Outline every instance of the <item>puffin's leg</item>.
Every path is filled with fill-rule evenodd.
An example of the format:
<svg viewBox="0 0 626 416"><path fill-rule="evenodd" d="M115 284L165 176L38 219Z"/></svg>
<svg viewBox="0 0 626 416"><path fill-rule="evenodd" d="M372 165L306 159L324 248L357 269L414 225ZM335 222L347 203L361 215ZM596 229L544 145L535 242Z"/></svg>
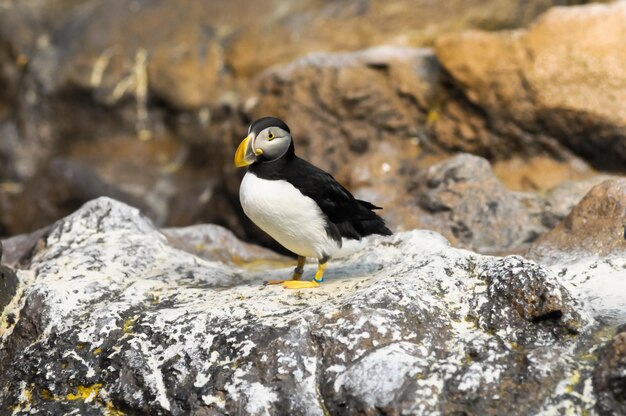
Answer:
<svg viewBox="0 0 626 416"><path fill-rule="evenodd" d="M300 256L299 254L297 264L296 268L295 268L292 276L292 280L300 280L302 276L304 271L303 267L304 267L306 261L306 257L304 256Z"/></svg>
<svg viewBox="0 0 626 416"><path fill-rule="evenodd" d="M320 259L318 263L318 269L312 281L303 281L295 280L287 281L283 282L282 287L290 289L297 289L312 288L319 287L319 283L325 282L323 277L327 264L327 259Z"/></svg>
<svg viewBox="0 0 626 416"><path fill-rule="evenodd" d="M304 271L303 267L304 267L306 261L306 257L298 255L298 259L296 268L294 270L292 275L291 280L295 281L299 281L301 278ZM270 285L278 284L281 284L288 280L268 280L264 283Z"/></svg>

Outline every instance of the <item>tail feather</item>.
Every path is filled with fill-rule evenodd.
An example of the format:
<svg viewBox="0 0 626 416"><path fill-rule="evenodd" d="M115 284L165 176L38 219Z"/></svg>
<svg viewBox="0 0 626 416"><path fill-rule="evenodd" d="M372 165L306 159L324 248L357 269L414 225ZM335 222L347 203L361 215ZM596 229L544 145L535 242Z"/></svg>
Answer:
<svg viewBox="0 0 626 416"><path fill-rule="evenodd" d="M359 200L357 199L356 201L361 205L370 210L379 210L383 208L381 207L379 207L367 201Z"/></svg>
<svg viewBox="0 0 626 416"><path fill-rule="evenodd" d="M391 230L386 226L384 220L371 210L378 209L383 209L366 201L356 200L359 204L359 209L356 215L347 221L337 224L336 224L342 237L346 238L359 240L364 237L374 234L389 236L393 234Z"/></svg>

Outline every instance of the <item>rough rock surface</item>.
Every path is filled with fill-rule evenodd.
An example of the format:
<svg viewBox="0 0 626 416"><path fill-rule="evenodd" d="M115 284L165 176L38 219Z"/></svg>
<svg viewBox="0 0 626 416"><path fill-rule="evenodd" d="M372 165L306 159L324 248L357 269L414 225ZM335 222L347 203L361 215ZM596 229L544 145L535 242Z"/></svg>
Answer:
<svg viewBox="0 0 626 416"><path fill-rule="evenodd" d="M328 270L328 282L317 290L291 291L259 284L265 278L289 275L291 268L254 272L199 258L170 246L165 237L134 209L104 197L94 201L52 226L19 271L19 293L2 313L0 355L0 404L17 415L32 412L98 414L118 411L158 414L357 414L383 412L393 413L446 414L461 412L481 414L580 413L592 410L596 401L591 384L593 364L579 358L594 352L600 328L588 312L585 293L565 290L557 274L521 257L493 258L451 248L441 236L427 231L402 233L390 238L369 240L363 249L347 258L333 261ZM304 273L311 274L315 266L309 265ZM594 311L601 318L602 308Z"/></svg>
<svg viewBox="0 0 626 416"><path fill-rule="evenodd" d="M10 302L15 295L18 282L17 277L14 271L7 267L2 264L3 256L3 244L0 240L0 312Z"/></svg>
<svg viewBox="0 0 626 416"><path fill-rule="evenodd" d="M543 194L524 192L515 192L506 188L497 176L486 159L468 154L461 154L430 166L408 181L407 192L416 208L407 214L419 218L419 226L437 231L443 235L455 246L469 248L476 251L490 253L518 251L527 249L529 244L548 231L567 215L571 209L602 177L595 177L583 181L567 182L554 188ZM406 212L406 206L391 206L392 216L396 208Z"/></svg>
<svg viewBox="0 0 626 416"><path fill-rule="evenodd" d="M626 325L618 328L617 333L613 339L604 347L601 353L601 358L596 367L593 378L594 387L598 395L598 403L597 408L600 414L606 415L621 414L626 414Z"/></svg>
<svg viewBox="0 0 626 416"><path fill-rule="evenodd" d="M558 142L602 168L623 170L626 163L626 111L622 104L626 97L626 52L622 45L626 30L626 2L615 2L605 5L591 5L575 7L555 7L544 14L527 30L491 33L474 31L457 34L444 35L438 39L436 45L437 57L462 95L440 110L441 116L434 128L441 136L455 141L449 144L475 143L474 151L483 154L501 154L541 148L556 150L553 143Z"/></svg>
<svg viewBox="0 0 626 416"><path fill-rule="evenodd" d="M423 220L428 228L445 231L444 235L454 237L454 242L462 246L470 246L480 251L517 247L534 240L546 227L541 222L541 217L531 219L531 204L537 205L542 202L539 198L532 198L530 194L515 193L506 189L494 174L487 160L473 155L459 155L429 168L416 180L417 186L416 192L420 206L431 214L430 218Z"/></svg>
<svg viewBox="0 0 626 416"><path fill-rule="evenodd" d="M566 287L570 290L574 287L586 293L593 309L603 309L607 315L622 321L626 318L626 304L623 299L626 289L626 180L614 177L594 186L587 194L556 227L533 243L527 253L528 257L547 266L562 278ZM613 279L613 276L620 276L620 279Z"/></svg>
<svg viewBox="0 0 626 416"><path fill-rule="evenodd" d="M335 174L340 166L347 163L352 154L362 154L381 142L400 141L419 143L420 138L425 137L427 108L435 93L439 71L437 60L431 50L399 47L379 47L351 53L324 53L312 54L286 65L273 68L261 75L258 99L251 110L252 118L265 114L275 114L290 121L290 128L299 142L298 150L304 157Z"/></svg>
<svg viewBox="0 0 626 416"><path fill-rule="evenodd" d="M561 261L566 257L578 258L584 256L604 257L611 256L626 256L626 179L620 178L607 180L593 187L590 191L555 228L537 240L531 248L529 254L532 258L545 262Z"/></svg>
<svg viewBox="0 0 626 416"><path fill-rule="evenodd" d="M281 256L270 250L252 244L248 244L238 240L232 232L220 226L209 224L177 228L169 228L161 230L167 238L168 243L174 247L209 261L218 261L225 264L249 267L253 266L257 263L257 267L267 267L273 263L277 265L293 262L287 257Z"/></svg>

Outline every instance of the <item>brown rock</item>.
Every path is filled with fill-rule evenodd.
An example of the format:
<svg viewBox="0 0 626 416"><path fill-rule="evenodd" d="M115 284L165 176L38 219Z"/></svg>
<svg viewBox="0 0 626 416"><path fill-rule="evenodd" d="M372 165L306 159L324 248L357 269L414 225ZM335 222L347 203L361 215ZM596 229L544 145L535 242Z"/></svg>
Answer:
<svg viewBox="0 0 626 416"><path fill-rule="evenodd" d="M576 182L593 176L595 172L582 160L576 159L569 161L557 160L544 155L538 155L531 157L523 157L517 156L510 159L493 161L492 166L495 174L502 182L507 189L526 192L531 191L536 191L543 192L556 187L566 182Z"/></svg>
<svg viewBox="0 0 626 416"><path fill-rule="evenodd" d="M585 1L547 0L514 1L506 0L453 0L443 3L426 0L358 1L340 3L324 0L309 0L297 2L278 2L279 6L267 1L255 2L253 8L248 1L230 1L239 18L242 3L248 12L241 19L249 19L240 31L236 32L226 51L228 61L237 75L246 77L257 74L259 70L290 61L307 53L321 51L355 50L383 44L407 46L429 46L440 33L467 28L480 28L491 30L523 26L552 5L580 3Z"/></svg>
<svg viewBox="0 0 626 416"><path fill-rule="evenodd" d="M589 193L574 208L565 219L558 224L555 228L540 238L534 243L529 252L529 257L546 262L561 258L566 254L570 257L603 256L626 253L626 179L621 178L607 180L593 187Z"/></svg>
<svg viewBox="0 0 626 416"><path fill-rule="evenodd" d="M609 415L626 414L626 326L619 327L614 338L598 352L599 359L594 372L593 381L594 386L598 399L596 405L596 410L602 415Z"/></svg>
<svg viewBox="0 0 626 416"><path fill-rule="evenodd" d="M258 100L250 112L252 119L262 115L272 114L287 120L294 136L299 154L313 163L334 174L356 155L364 154L379 143L397 139L419 141L426 136L425 123L428 104L435 92L439 68L432 52L423 49L388 47L380 47L352 53L332 54L313 54L284 66L272 69L261 76Z"/></svg>
<svg viewBox="0 0 626 416"><path fill-rule="evenodd" d="M436 43L437 56L457 87L462 91L462 96L454 101L469 111L469 115L459 117L448 103L434 126L444 144L453 145L458 142L451 136L462 126L472 126L474 130L461 136L468 140L472 138L480 144L473 148L484 154L505 155L515 151L535 152L541 149L560 154L556 140L603 169L622 169L626 162L626 111L621 103L626 100L626 51L623 47L623 40L626 35L626 3L616 2L612 4L552 9L540 18L527 30L497 33L471 32L442 36Z"/></svg>
<svg viewBox="0 0 626 416"><path fill-rule="evenodd" d="M570 213L575 206L582 200L593 187L607 180L615 177L608 175L596 175L586 179L575 181L567 181L549 190L545 193L545 197L550 207L549 213L553 218L555 222L550 222L549 229L553 228Z"/></svg>

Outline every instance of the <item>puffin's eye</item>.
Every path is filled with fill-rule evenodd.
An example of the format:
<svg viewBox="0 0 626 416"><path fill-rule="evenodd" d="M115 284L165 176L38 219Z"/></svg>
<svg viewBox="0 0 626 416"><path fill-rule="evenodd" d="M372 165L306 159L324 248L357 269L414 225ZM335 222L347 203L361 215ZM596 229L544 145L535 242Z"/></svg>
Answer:
<svg viewBox="0 0 626 416"><path fill-rule="evenodd" d="M270 141L274 139L275 138L273 134L274 133L268 132L268 140Z"/></svg>

